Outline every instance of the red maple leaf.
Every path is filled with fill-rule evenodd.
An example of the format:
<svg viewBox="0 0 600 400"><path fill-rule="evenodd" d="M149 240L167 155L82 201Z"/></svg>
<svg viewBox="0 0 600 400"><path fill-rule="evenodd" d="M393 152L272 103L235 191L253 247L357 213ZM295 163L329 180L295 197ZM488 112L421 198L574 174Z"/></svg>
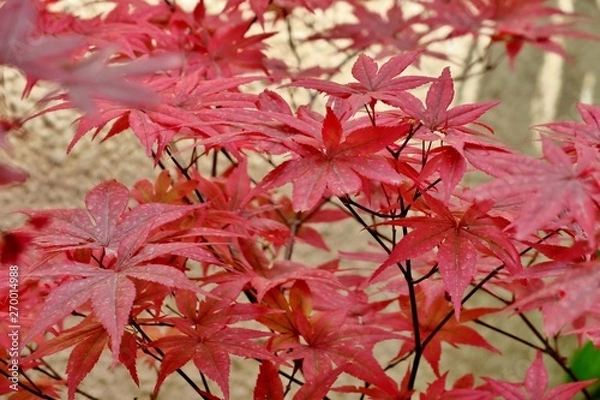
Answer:
<svg viewBox="0 0 600 400"><path fill-rule="evenodd" d="M197 186L198 182L194 180L188 180L181 176L175 183L167 170L163 170L156 179L154 184L147 179L139 181L135 184L132 192L132 196L139 204L150 203L159 203L185 205L189 202L187 196L191 194Z"/></svg>
<svg viewBox="0 0 600 400"><path fill-rule="evenodd" d="M266 360L262 360L253 394L253 400L284 400L284 390L282 382L279 376L279 369L274 362Z"/></svg>
<svg viewBox="0 0 600 400"><path fill-rule="evenodd" d="M440 373L439 365L442 354L442 343L447 343L454 347L461 345L469 345L479 347L493 352L500 353L497 349L491 345L474 329L465 324L486 315L499 311L500 309L488 308L463 309L460 321L453 319L447 321L431 338L423 350L423 355L438 377ZM416 299L419 304L419 327L421 340L425 339L434 329L438 329L438 325L452 309L452 305L447 301L443 292L439 290L432 290L428 292L419 289ZM400 296L399 300L402 311L380 315L375 317L372 323L392 329L396 332L412 332L413 328L408 296ZM414 338L411 336L404 341L396 359L402 358L415 349Z"/></svg>
<svg viewBox="0 0 600 400"><path fill-rule="evenodd" d="M377 58L408 51L413 51L424 47L421 43L425 34L415 27L421 21L420 16L407 16L399 4L393 3L391 7L386 11L384 19L380 10L372 11L360 4L353 4L354 12L357 22L339 24L324 32L311 36L309 40L323 39L327 40L346 39L352 43L342 48L346 50L351 49L358 51L373 50L374 44L384 47L377 53ZM424 49L423 53L443 58L442 54Z"/></svg>
<svg viewBox="0 0 600 400"><path fill-rule="evenodd" d="M478 131L467 126L471 124L480 125L489 129L478 120L485 112L499 103L498 101L478 104L465 104L449 108L454 98L454 83L450 73L450 69L446 67L438 78L431 85L426 96L425 104L410 93L391 99L390 104L399 107L412 118L421 124L420 133L425 135L425 139L433 140L441 138L436 132L444 134L443 140L452 145L460 144L465 134L476 135L482 134ZM461 151L461 145L457 150Z"/></svg>
<svg viewBox="0 0 600 400"><path fill-rule="evenodd" d="M483 378L487 383L490 392L497 396L501 396L506 399L515 400L528 400L532 399L541 400L569 400L573 398L575 394L595 381L595 379L580 382L566 383L557 386L548 391L548 374L544 364L541 351L538 351L535 359L526 372L525 381L523 384L519 383L503 382L489 378Z"/></svg>
<svg viewBox="0 0 600 400"><path fill-rule="evenodd" d="M410 124L386 127L373 127L359 128L347 133L344 132L342 124L332 110L328 108L319 137L299 142L290 142L289 147L299 157L285 162L277 167L262 180L257 189L262 190L280 186L289 182L294 182L293 204L295 211L303 211L314 207L323 197L342 196L359 192L363 184L361 178L390 183L400 183L401 178L384 156L376 154L399 138L409 134Z"/></svg>
<svg viewBox="0 0 600 400"><path fill-rule="evenodd" d="M123 332L136 298L135 280L154 282L164 286L194 291L201 291L181 271L155 259L168 254L190 256L201 261L217 261L194 242L162 243L148 243L152 237L152 230L179 219L198 207L194 206L174 206L154 204L141 205L129 212L125 212L129 198L129 192L124 186L113 180L100 184L86 195L87 213L81 209L29 212L34 217L50 217L50 222L39 235L36 242L49 256L58 255L53 258L43 259L27 276L34 279L68 277L47 298L38 318L24 342L29 341L90 300L93 311L111 337L111 348L115 362L118 358ZM86 249L93 252L88 264L61 257L65 250Z"/></svg>
<svg viewBox="0 0 600 400"><path fill-rule="evenodd" d="M180 65L180 59L176 57L165 57L135 61L113 66L108 65L109 59L113 54L113 48L102 48L85 57L75 57L74 53L80 49L84 43L81 38L74 35L40 35L34 37L39 18L39 13L32 1L7 1L0 9L0 34L6 38L0 46L0 61L6 64L15 66L25 72L28 82L23 94L28 94L36 82L41 79L59 82L67 91L67 95L73 104L88 112L95 112L94 97L101 97L133 106L156 104L158 100L154 93L147 87L133 83L124 78L125 75L147 75L157 70L174 68Z"/></svg>
<svg viewBox="0 0 600 400"><path fill-rule="evenodd" d="M76 133L67 150L70 151L87 132L92 131L95 138L109 122L114 121L104 140L116 135L130 128L145 147L147 153L150 157L155 146L156 157L160 157L165 147L177 136L199 139L217 135L218 131L211 127L215 122L208 121L205 115L209 115L214 108L224 108L221 113L228 114L236 114L231 109L253 107L256 96L237 92L236 88L257 78L247 77L205 80L198 71L178 78L159 76L145 83L160 96L156 105L144 107L127 107L114 102L104 101L95 101L98 112L80 117Z"/></svg>
<svg viewBox="0 0 600 400"><path fill-rule="evenodd" d="M32 354L22 361L23 368L28 368L29 364L35 365L37 360L66 349L75 346L70 354L66 368L68 389L68 396L70 400L74 399L75 391L81 382L93 368L99 360L100 356L109 340L109 337L104 326L93 318L87 317L77 325L73 327L60 332L56 337L47 342L41 343ZM125 331L120 346L118 360L126 366L135 383L139 385L135 360L135 354L137 350L136 338L130 333Z"/></svg>
<svg viewBox="0 0 600 400"><path fill-rule="evenodd" d="M544 318L544 329L549 336L555 335L568 324L572 324L580 319L597 312L597 305L600 300L597 288L598 282L600 282L600 270L598 260L582 263L560 262L551 261L538 264L525 270L516 276L517 279L525 278L533 280L541 278L551 278L544 286L517 300L510 308L525 311L533 309L540 309ZM585 328L586 330L599 329L598 322Z"/></svg>
<svg viewBox="0 0 600 400"><path fill-rule="evenodd" d="M115 180L111 180L100 184L90 191L85 198L87 211L79 209L62 209L46 211L24 211L32 218L50 221L42 232L37 235L36 243L47 251L61 251L79 249L101 250L110 256L118 253L131 257L147 243L152 242L154 235L161 236L157 228L180 219L206 206L201 204L183 206L154 203L143 204L126 211L131 195L126 187ZM173 243L165 244L154 243L153 246L174 245ZM184 234L183 230L178 233Z"/></svg>
<svg viewBox="0 0 600 400"><path fill-rule="evenodd" d="M561 36L591 37L572 28L572 21L565 20L572 15L553 7L548 6L544 0L485 0L477 1L461 0L446 2L427 0L420 1L432 14L422 20L432 29L451 27L451 32L446 37L450 38L470 34L475 36L489 35L493 42L504 42L511 66L525 43L531 44L544 50L566 56L562 47L551 39Z"/></svg>
<svg viewBox="0 0 600 400"><path fill-rule="evenodd" d="M431 207L432 214L428 216L407 217L399 220L382 223L382 225L398 225L413 228L395 247L386 262L373 274L373 279L390 265L421 256L435 247L438 247L438 267L446 289L450 294L458 320L460 316L462 296L476 271L479 249L486 249L499 259L513 272L519 271L521 267L520 257L517 250L502 230L506 222L500 219L491 217L487 213L491 210L492 202L475 203L462 213L453 212L440 201L424 193L427 204Z"/></svg>
<svg viewBox="0 0 600 400"><path fill-rule="evenodd" d="M265 348L257 343L255 339L271 335L269 333L252 329L230 326L236 322L256 319L268 313L269 309L253 304L244 304L234 303L235 298L230 298L220 286L212 294L220 299L208 298L202 301L196 306L197 300L191 298L190 294L182 294L178 301L178 306L183 313L185 318L166 318L165 322L171 323L182 334L165 336L153 342L151 346L163 349L165 353L162 362L154 393L157 394L165 378L190 361L204 374L218 385L222 391L225 399L229 399L229 385L230 355L249 357L279 363L281 361Z"/></svg>
<svg viewBox="0 0 600 400"><path fill-rule="evenodd" d="M248 33L253 23L252 19L245 20L241 11L229 9L228 11L214 14L208 13L203 1L197 4L192 13L187 12L177 5L168 11L169 17L163 27L169 34L159 46L168 51L176 50L185 55L185 61L192 71L201 71L206 79L217 79L223 77L232 77L250 72L265 71L268 59L264 53L266 46L264 41L275 34L270 32L253 34ZM160 18L164 19L165 10L157 9Z"/></svg>
<svg viewBox="0 0 600 400"><path fill-rule="evenodd" d="M323 376L332 373L337 368L343 368L344 372L375 385L385 390L393 392L396 388L394 382L388 377L372 354L373 346L380 341L396 338L397 336L378 327L355 324L348 316L348 309L340 309L333 311L313 312L312 294L305 281L297 280L291 288L288 301L278 288L271 290L264 296L264 302L274 310L282 310L286 313L276 313L262 317L260 321L278 334L271 339L271 347L277 351L284 351L285 357L301 361L301 369L308 384L318 382Z"/></svg>
<svg viewBox="0 0 600 400"><path fill-rule="evenodd" d="M430 153L429 159L420 172L418 178L418 182L425 182L434 172L438 173L441 180L440 186L444 188L444 202L448 203L451 195L454 189L461 181L467 170L467 164L465 158L453 147L444 145L433 149Z"/></svg>
<svg viewBox="0 0 600 400"><path fill-rule="evenodd" d="M398 96L402 96L406 90L412 89L431 81L431 78L418 76L399 76L407 67L416 62L419 52L411 52L394 56L379 68L376 62L366 54L360 54L352 69L352 75L358 82L343 84L322 80L309 78L299 79L288 85L315 89L333 96L348 99L355 109L367 104L373 104L377 99L386 103L395 101Z"/></svg>
<svg viewBox="0 0 600 400"><path fill-rule="evenodd" d="M563 121L550 123L538 126L542 132L550 131L553 137L560 140L565 143L569 143L573 145L578 143L600 149L600 107L588 104L578 103L577 108L580 115L583 120L583 123L571 121Z"/></svg>
<svg viewBox="0 0 600 400"><path fill-rule="evenodd" d="M5 185L20 183L22 183L26 181L28 177L27 173L21 169L4 163L0 163L0 186Z"/></svg>
<svg viewBox="0 0 600 400"><path fill-rule="evenodd" d="M595 234L598 208L600 201L600 177L598 169L598 153L593 149L580 145L576 145L576 156L572 157L548 139L542 138L544 158L538 159L506 152L479 151L474 149L466 153L468 160L477 168L499 179L477 187L473 194L480 199L493 199L498 205L519 204L519 209L511 225L516 229L515 238L523 239L541 229L554 229L572 222L576 223L581 236L586 237L592 249L596 240Z"/></svg>

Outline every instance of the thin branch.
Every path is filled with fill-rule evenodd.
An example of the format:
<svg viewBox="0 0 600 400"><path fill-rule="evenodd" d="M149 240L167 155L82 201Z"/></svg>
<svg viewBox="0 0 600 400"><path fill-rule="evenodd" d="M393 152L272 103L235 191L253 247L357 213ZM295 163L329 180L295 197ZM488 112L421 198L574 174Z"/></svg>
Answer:
<svg viewBox="0 0 600 400"><path fill-rule="evenodd" d="M375 239L389 255L392 251L382 242L383 240L389 243L393 244L392 239L387 237L371 227L369 223L368 225L353 208L351 203L346 202L347 197L340 197L338 198L346 208L345 212L346 211L358 222L373 236L379 239Z"/></svg>
<svg viewBox="0 0 600 400"><path fill-rule="evenodd" d="M293 30L290 17L288 19L288 13L284 10L284 18L286 22L286 29L288 37L288 44L293 55L296 61L297 67L299 69L301 68L302 60L298 52L297 47L294 41L293 36Z"/></svg>
<svg viewBox="0 0 600 400"><path fill-rule="evenodd" d="M205 400L210 400L210 398L203 394L200 388L196 384L184 371L179 368L175 371ZM152 340L144 331L139 324L133 320L129 321L133 327L138 331L146 343L152 342ZM154 347L157 353L162 357L164 357L164 353L159 347ZM146 353L151 355L158 360L162 362L162 360L155 356L150 353Z"/></svg>
<svg viewBox="0 0 600 400"><path fill-rule="evenodd" d="M350 212L353 216L373 238L382 248L388 255L392 252L385 243L384 244L380 237L380 234L371 228L360 216L354 209L350 203L346 201L346 199L340 196L339 199L342 203Z"/></svg>
<svg viewBox="0 0 600 400"><path fill-rule="evenodd" d="M433 275L438 272L438 263L436 263L426 274L419 278L413 281L414 284L418 284L426 280Z"/></svg>
<svg viewBox="0 0 600 400"><path fill-rule="evenodd" d="M472 289L468 293L461 301L461 306L465 304L481 287L496 275L503 269L504 269L504 265L501 265L493 270L484 278ZM447 321L451 319L454 315L454 309L452 309L436 326L429 334L422 343L423 349L443 327Z"/></svg>
<svg viewBox="0 0 600 400"><path fill-rule="evenodd" d="M497 327L487 323L479 319L475 319L473 322L478 325L483 326L498 333L510 338L514 340L527 346L537 350L544 351L545 349L531 342L521 338L509 332Z"/></svg>
<svg viewBox="0 0 600 400"><path fill-rule="evenodd" d="M169 148L168 145L165 149L165 150L171 160L175 165L181 173L188 181L192 180L186 168L183 167L172 153ZM195 193L200 203L204 203L205 201L204 197L203 196L199 191L198 189L194 189L194 193Z"/></svg>
<svg viewBox="0 0 600 400"><path fill-rule="evenodd" d="M284 257L285 260L291 260L295 242L295 238L299 228L301 227L302 222L299 218L300 214L299 212L295 214L295 217L291 224L290 229L290 236L288 242L286 246Z"/></svg>
<svg viewBox="0 0 600 400"><path fill-rule="evenodd" d="M28 392L33 394L34 395L46 400L56 400L55 398L48 395L42 392L37 391L33 388L27 385L20 381L16 384ZM8 379L12 376L6 372L2 370L0 370L0 374Z"/></svg>
<svg viewBox="0 0 600 400"><path fill-rule="evenodd" d="M398 218L398 215L383 214L373 210L354 201L348 197L346 197L347 201L352 205L374 216L384 219L394 219Z"/></svg>
<svg viewBox="0 0 600 400"><path fill-rule="evenodd" d="M406 260L406 271L405 276L408 286L410 303L412 322L415 346L414 351L415 357L414 357L408 384L408 389L412 390L415 384L423 351L425 346L421 344L420 322L419 321L418 306L416 296L415 285L412 278L411 260Z"/></svg>

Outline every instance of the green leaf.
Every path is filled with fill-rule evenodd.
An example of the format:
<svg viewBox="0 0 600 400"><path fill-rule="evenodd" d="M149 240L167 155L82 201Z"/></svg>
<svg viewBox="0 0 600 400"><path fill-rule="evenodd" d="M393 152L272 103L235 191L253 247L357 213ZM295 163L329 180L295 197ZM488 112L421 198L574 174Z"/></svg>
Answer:
<svg viewBox="0 0 600 400"><path fill-rule="evenodd" d="M579 380L585 380L589 379L600 378L600 349L596 348L592 342L589 341L575 352L570 362L570 367ZM600 379L588 389L594 399L600 399Z"/></svg>

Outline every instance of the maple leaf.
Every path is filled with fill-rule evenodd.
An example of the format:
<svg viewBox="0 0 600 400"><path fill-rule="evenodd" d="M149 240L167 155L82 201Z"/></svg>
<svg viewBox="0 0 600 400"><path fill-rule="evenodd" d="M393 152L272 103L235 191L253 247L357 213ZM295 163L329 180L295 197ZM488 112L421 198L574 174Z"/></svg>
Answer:
<svg viewBox="0 0 600 400"><path fill-rule="evenodd" d="M188 203L187 196L191 194L197 186L198 182L194 180L188 180L181 176L177 182L173 182L167 170L163 170L158 176L154 185L147 179L139 181L135 184L132 192L132 196L139 204L150 203L159 203L184 205Z"/></svg>
<svg viewBox="0 0 600 400"><path fill-rule="evenodd" d="M262 298L266 305L275 310L282 310L286 313L277 313L260 318L259 321L277 333L270 341L270 346L276 351L283 351L286 358L301 360L301 369L308 384L320 382L322 377L333 372L337 368L342 368L344 372L389 391L395 390L395 384L385 373L372 354L373 346L380 341L396 338L397 336L377 327L355 324L350 321L347 309L339 309L334 311L314 312L311 290L305 281L297 280L289 291L289 300L277 289L272 289Z"/></svg>
<svg viewBox="0 0 600 400"><path fill-rule="evenodd" d="M366 104L373 104L378 100L388 103L393 102L399 96L403 96L405 91L422 85L431 81L431 78L416 76L398 76L410 65L416 62L419 52L410 52L393 57L379 68L376 62L366 54L360 54L352 69L352 75L358 82L349 83L344 85L328 81L309 78L299 79L285 86L299 86L318 90L334 96L346 99L357 109Z"/></svg>
<svg viewBox="0 0 600 400"><path fill-rule="evenodd" d="M439 366L442 353L442 343L446 343L454 347L461 345L467 345L479 347L495 353L500 353L497 349L491 345L474 329L466 325L466 323L500 310L498 308L483 308L463 309L460 322L455 319L449 320L434 335L423 349L423 355L431 366L436 375L440 375ZM447 301L442 290L435 288L429 291L417 290L417 301L419 305L419 327L421 339L427 338L452 309L452 305ZM408 296L400 296L399 301L402 311L385 314L380 314L374 317L372 323L392 329L396 332L413 332L413 327ZM396 359L402 358L415 349L414 337L410 336L404 341Z"/></svg>
<svg viewBox="0 0 600 400"><path fill-rule="evenodd" d="M348 45L341 48L347 50L352 49L358 51L373 50L372 46L376 44L383 47L377 54L378 58L403 52L416 50L424 47L421 42L424 34L414 27L422 19L418 16L407 17L399 4L393 3L390 8L386 10L384 19L381 12L372 11L358 3L352 5L357 22L338 24L322 33L318 33L310 37L309 40L326 39L324 40L347 39L352 42ZM442 54L424 49L423 53L443 58Z"/></svg>
<svg viewBox="0 0 600 400"><path fill-rule="evenodd" d="M206 299L200 302L196 309L189 299L178 302L178 306L185 312L185 318L166 318L165 322L171 323L184 335L169 335L152 342L150 346L164 349L164 354L154 392L156 396L165 378L190 361L204 374L218 385L222 391L225 399L229 399L229 385L230 355L248 357L280 363L280 360L262 346L256 343L254 339L271 335L269 333L252 329L229 326L235 322L255 319L266 314L270 311L255 304L233 304L232 299L225 295L222 287L212 292L217 299Z"/></svg>
<svg viewBox="0 0 600 400"><path fill-rule="evenodd" d="M450 294L458 321L460 314L462 295L475 273L478 256L478 248L485 248L498 258L515 274L521 269L520 257L516 249L507 236L502 232L503 222L499 219L490 217L487 213L491 210L493 202L473 203L462 215L452 211L440 201L424 193L427 204L431 207L432 215L426 216L407 217L399 220L382 223L382 225L397 225L409 227L413 229L394 247L387 260L373 275L373 279L391 265L420 256L438 246L438 267L446 289Z"/></svg>
<svg viewBox="0 0 600 400"><path fill-rule="evenodd" d="M449 68L445 67L438 79L431 84L426 96L425 104L411 94L407 93L390 101L391 105L398 107L421 124L420 131L424 138L431 140L439 139L439 135L435 134L437 132L444 133L443 140L449 144L456 146L461 143L464 134L481 135L481 133L467 126L468 124L484 125L477 121L485 112L499 103L498 101L476 104L467 104L449 108L455 96L454 85ZM460 147L456 149L461 151Z"/></svg>
<svg viewBox="0 0 600 400"><path fill-rule="evenodd" d="M28 276L34 279L44 279L70 276L74 278L66 281L52 291L45 301L39 317L30 331L25 341L30 341L49 327L62 320L74 310L91 300L93 311L111 338L111 347L114 362L118 359L124 329L129 319L129 315L135 301L136 289L132 279L136 279L155 282L164 286L194 291L200 291L182 272L167 265L149 263L137 266L135 262L141 263L156 256L152 256L139 257L113 269L105 269L99 266L70 262L47 263Z"/></svg>
<svg viewBox="0 0 600 400"><path fill-rule="evenodd" d="M453 191L460 182L467 170L466 160L457 150L449 146L441 146L429 152L430 158L419 173L419 181L423 182L432 174L437 171L442 181L441 185L444 189L444 202L448 203L451 195Z"/></svg>
<svg viewBox="0 0 600 400"><path fill-rule="evenodd" d="M446 372L429 385L426 392L420 394L419 400L456 400L460 399L479 400L493 400L493 395L487 391L476 388L473 388L474 380L473 375L469 374L462 377L455 382L452 389L446 390L446 383L448 372Z"/></svg>
<svg viewBox="0 0 600 400"><path fill-rule="evenodd" d="M217 28L209 42L207 44L207 48L210 59L216 65L213 67L217 76L232 76L239 75L245 72L264 70L267 58L262 51L267 47L262 41L274 35L274 33L262 33L249 36L245 36L252 24L252 20L234 24L222 25Z"/></svg>
<svg viewBox="0 0 600 400"><path fill-rule="evenodd" d="M197 139L204 143L209 143L201 139L219 135L219 131L212 126L217 123L211 120L215 108L222 109L220 115L235 115L237 110L245 107L253 108L256 96L237 92L239 86L257 79L252 77L243 77L205 80L198 71L179 77L157 76L144 83L158 95L158 104L148 104L144 107L128 107L111 101L95 101L98 112L80 117L76 132L66 151L70 151L87 132L93 131L93 136L98 135L109 122L114 121L103 140L110 138L130 128L145 148L148 156L152 156L153 148L156 144L155 156L158 159L170 141L176 137Z"/></svg>
<svg viewBox="0 0 600 400"><path fill-rule="evenodd" d="M341 373L345 372L346 364L336 368L319 376L315 381L311 381L304 383L297 393L294 395L293 400L319 400L324 398Z"/></svg>
<svg viewBox="0 0 600 400"><path fill-rule="evenodd" d="M311 292L306 282L299 280L292 285L289 291L287 300L279 288L273 288L267 292L261 299L261 303L274 310L281 310L285 313L276 313L265 315L257 320L278 334L269 340L269 347L276 352L282 350L299 343L299 332L296 326L296 314L308 315L312 311L313 303Z"/></svg>
<svg viewBox="0 0 600 400"><path fill-rule="evenodd" d="M596 289L600 276L599 262L595 260L590 262L578 263L551 261L538 264L526 269L515 277L533 280L541 278L552 278L544 286L521 298L511 305L510 308L522 310L541 309L544 320L544 328L549 336L554 336L565 326L595 311L600 300Z"/></svg>
<svg viewBox="0 0 600 400"><path fill-rule="evenodd" d="M128 189L114 179L99 184L86 195L85 200L87 211L79 209L61 209L49 211L24 211L24 213L35 219L50 219L49 223L41 233L37 236L36 243L48 251L59 251L79 249L103 250L110 256L119 253L128 257L134 257L136 252L140 250L146 242L151 242L159 227L177 220L206 206L200 204L183 206L153 203L140 205L127 212L127 207L130 197ZM155 243L155 250L165 246L190 246L190 243L176 244L177 243L163 244ZM137 236L131 236L134 231Z"/></svg>
<svg viewBox="0 0 600 400"><path fill-rule="evenodd" d="M68 388L68 398L72 400L75 396L75 390L96 364L109 339L105 328L91 317L87 317L74 327L62 331L54 338L47 342L41 343L34 352L22 361L23 367L27 369L30 364L35 365L37 360L66 349L75 345L69 356L66 369ZM136 342L135 338L130 332L125 332L120 346L119 361L125 365L135 383L139 385L135 362Z"/></svg>
<svg viewBox="0 0 600 400"><path fill-rule="evenodd" d="M583 123L571 121L563 121L550 123L537 126L539 130L545 133L551 132L553 138L559 139L563 143L570 143L574 145L578 143L596 148L600 148L600 107L588 104L578 103L577 108L580 115L583 120Z"/></svg>
<svg viewBox="0 0 600 400"><path fill-rule="evenodd" d="M84 19L76 19L70 23L78 33L84 36L87 43L94 48L115 48L115 51L130 59L136 59L143 55L149 55L155 47L159 47L168 40L168 35L156 21L156 17L161 13L167 12L166 6L161 3L153 5L135 0L125 0L111 3L114 7L107 13ZM52 14L53 19L57 18L56 13ZM71 15L61 16L65 18L72 17ZM68 25L64 22L58 26Z"/></svg>
<svg viewBox="0 0 600 400"><path fill-rule="evenodd" d="M557 386L548 391L548 374L544 364L541 351L537 351L535 359L527 371L524 384L504 382L485 377L483 378L489 386L489 390L496 395L512 400L570 400L578 392L595 381L595 379L579 382L566 383Z"/></svg>
<svg viewBox="0 0 600 400"><path fill-rule="evenodd" d="M279 376L279 369L273 362L266 360L262 360L253 394L253 400L284 400L284 390L282 382Z"/></svg>
<svg viewBox="0 0 600 400"><path fill-rule="evenodd" d="M391 127L375 127L359 128L345 134L341 122L329 107L323 123L320 137L309 144L298 143L290 145L299 158L284 162L268 174L258 185L257 190L265 190L294 181L293 198L294 211L301 211L313 208L323 197L342 196L359 192L362 185L361 177L392 184L401 182L400 177L384 157L376 154L399 138L405 136L409 130L408 124Z"/></svg>
<svg viewBox="0 0 600 400"><path fill-rule="evenodd" d="M270 32L249 35L248 32L254 21L250 19L245 21L240 10L229 10L225 13L209 14L203 2L199 2L191 14L176 6L168 12L170 17L164 27L170 35L160 47L170 51L176 50L185 56L186 63L193 71L201 71L206 79L238 76L249 72L266 71L268 59L264 53L266 47L265 40L275 34Z"/></svg>
<svg viewBox="0 0 600 400"><path fill-rule="evenodd" d="M178 57L165 56L136 61L114 66L107 65L113 50L109 47L102 48L86 57L79 57L72 63L73 54L85 44L81 37L65 35L55 37L50 35L33 37L39 18L39 13L31 0L19 1L9 0L0 9L0 34L6 38L0 46L0 61L6 64L15 66L24 71L28 79L24 94L28 94L36 81L40 79L58 82L67 90L69 99L82 110L93 113L95 108L93 99L98 96L135 107L158 103L158 97L147 87L129 82L123 76L145 75L163 69L170 69L179 66L181 61Z"/></svg>
<svg viewBox="0 0 600 400"><path fill-rule="evenodd" d="M329 373L333 370L333 363L339 367L345 366L345 372L360 379L368 382L388 391L394 391L396 388L394 383L385 373L373 355L372 348L375 343L397 337L395 335L376 327L346 323L347 309L330 312L319 312L308 318L300 314L296 314L296 325L299 334L306 344L300 344L293 345L291 351L286 354L290 359L302 359L302 371L308 382L319 380L322 375Z"/></svg>
<svg viewBox="0 0 600 400"><path fill-rule="evenodd" d="M372 386L368 387L364 386L363 387L351 386L343 386L334 388L334 391L342 393L359 393L363 396L367 395L369 399L386 400L409 400L414 393L414 390L407 389L410 377L410 368L405 374L401 382L398 383L397 387L394 391L384 390L380 388Z"/></svg>
<svg viewBox="0 0 600 400"><path fill-rule="evenodd" d="M478 199L493 199L498 204L516 204L520 206L511 226L515 228L515 238L524 239L529 235L540 229L552 229L574 221L579 227L592 249L596 240L595 226L600 198L599 172L597 167L598 153L594 150L581 145L576 145L576 159L571 157L547 138L542 138L543 159L537 159L505 152L478 151L474 149L466 153L467 159L477 168L498 179L478 187L473 193ZM557 222L564 222L557 226Z"/></svg>
<svg viewBox="0 0 600 400"><path fill-rule="evenodd" d="M27 173L21 169L7 164L0 163L0 186L5 185L13 184L22 183L26 181L28 177Z"/></svg>
<svg viewBox="0 0 600 400"><path fill-rule="evenodd" d="M423 22L429 25L430 29L445 28L449 27L452 29L446 38L451 38L469 34L476 36L488 35L493 42L504 42L511 66L513 66L516 57L525 43L529 43L546 51L554 52L562 56L567 56L560 45L551 39L560 36L591 37L583 33L572 29L573 22L565 19L573 15L547 5L544 0L485 0L473 2L468 0L461 0L449 2L443 2L428 0L423 0L419 2L434 14L423 18Z"/></svg>
<svg viewBox="0 0 600 400"><path fill-rule="evenodd" d="M32 212L28 214L35 217L49 217L51 221L37 239L36 243L50 255L74 249L87 249L100 253L87 264L58 257L43 260L28 275L32 279L71 277L51 292L26 340L30 340L71 313L75 309L90 301L94 312L110 336L114 362L118 359L123 332L136 298L136 290L133 279L154 282L164 286L194 291L201 291L180 270L153 260L160 256L168 254L183 254L201 260L215 260L206 251L194 249L199 245L192 242L170 243L146 243L151 237L151 230L181 218L196 207L157 205L142 205L129 212L125 212L129 198L129 192L124 186L113 180L100 184L86 195L86 204L89 214L80 209Z"/></svg>

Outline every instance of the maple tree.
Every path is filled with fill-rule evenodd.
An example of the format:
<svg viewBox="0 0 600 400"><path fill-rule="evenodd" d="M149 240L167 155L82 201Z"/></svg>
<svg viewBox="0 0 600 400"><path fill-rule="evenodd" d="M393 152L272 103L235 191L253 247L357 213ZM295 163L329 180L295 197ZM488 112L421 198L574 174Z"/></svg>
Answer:
<svg viewBox="0 0 600 400"><path fill-rule="evenodd" d="M450 66L449 56L437 45L465 37L488 51L500 45L512 68L525 44L566 57L560 38L594 39L573 26L579 16L550 6L544 0L419 0L399 2L375 10L369 2L354 0L229 0L216 12L201 2L186 10L173 0L150 2L135 0L106 1L107 11L87 17L60 8L57 0L0 0L0 65L23 75L23 98L35 88L51 87L28 116L0 116L0 148L11 151L7 138L37 118L63 110L78 112L68 153L88 134L108 140L115 136L133 134L159 173L128 188L115 180L100 182L84 197L85 208L23 210L29 221L1 235L0 324L0 393L12 399L93 398L83 380L96 369L101 355L109 351L113 368L121 364L139 387L138 359L155 371L151 398L169 397L164 382L178 375L201 399L234 399L232 356L255 368L253 399L321 400L338 396L377 399L546 399L593 398L586 389L593 379L551 386L544 360L555 363L572 380L579 380L565 360L558 338L572 335L600 346L597 243L600 230L600 106L578 104L582 121L552 122L538 126L542 151L538 157L523 155L502 145L481 118L501 101L455 105L457 79L449 66L428 77L417 68L429 58ZM504 350L480 333L487 328L537 352L520 382L472 372L451 380L443 362L446 347L472 346L499 355ZM352 10L352 20L323 28L306 24L311 33L301 40L294 37L294 25L308 14L315 18L342 5ZM332 65L305 65L297 46L327 40L340 58ZM0 186L27 181L26 170L1 163ZM14 352L8 332L15 323L10 306L12 292L18 293L19 348ZM344 241L361 244L354 248L335 247L322 226L343 228ZM295 63L279 57L273 39L286 34ZM502 325L513 314L523 323L526 333L514 334ZM487 183L465 186L466 173L474 171L489 175ZM51 356L67 349L69 357L64 372L52 365ZM472 306L468 301L479 293L494 299L490 306ZM318 263L298 255L301 245L318 255ZM340 83L337 75L351 64L349 82ZM18 363L19 382L11 381L13 360ZM544 318L539 327L531 320L534 313ZM427 363L434 378L422 378ZM482 73L492 68L482 56Z"/></svg>

